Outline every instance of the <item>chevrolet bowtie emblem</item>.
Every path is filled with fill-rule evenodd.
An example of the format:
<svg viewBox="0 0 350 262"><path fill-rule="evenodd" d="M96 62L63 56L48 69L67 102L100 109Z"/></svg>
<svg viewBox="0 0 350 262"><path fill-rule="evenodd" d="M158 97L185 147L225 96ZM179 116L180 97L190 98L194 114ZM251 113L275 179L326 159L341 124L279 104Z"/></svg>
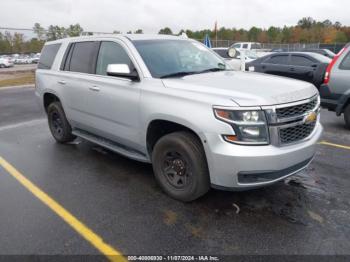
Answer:
<svg viewBox="0 0 350 262"><path fill-rule="evenodd" d="M309 124L315 122L317 119L317 114L314 112L313 112L309 113L309 114L305 116L304 121L305 124Z"/></svg>

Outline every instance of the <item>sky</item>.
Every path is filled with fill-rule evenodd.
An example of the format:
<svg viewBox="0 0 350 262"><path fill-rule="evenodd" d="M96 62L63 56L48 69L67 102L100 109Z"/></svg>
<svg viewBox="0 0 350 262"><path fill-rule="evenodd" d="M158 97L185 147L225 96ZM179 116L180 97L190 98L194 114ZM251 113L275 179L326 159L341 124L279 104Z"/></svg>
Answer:
<svg viewBox="0 0 350 262"><path fill-rule="evenodd" d="M213 29L216 20L219 27L232 27L248 29L253 26L265 28L272 26L295 25L300 18L309 16L321 21L328 19L334 22L338 21L345 25L350 25L350 0L221 0L0 0L1 13L0 18L0 27L32 28L34 22L39 22L42 26L47 27L52 24L63 26L78 23L87 31L100 32L113 32L115 29L124 33L141 29L146 33L156 33L165 26L170 27L175 34L182 29L198 30L203 29Z"/></svg>

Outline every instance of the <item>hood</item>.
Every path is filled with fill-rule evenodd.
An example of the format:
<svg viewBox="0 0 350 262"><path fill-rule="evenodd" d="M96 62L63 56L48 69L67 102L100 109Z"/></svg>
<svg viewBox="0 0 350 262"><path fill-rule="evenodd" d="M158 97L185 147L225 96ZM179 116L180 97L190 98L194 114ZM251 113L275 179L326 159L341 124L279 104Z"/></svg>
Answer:
<svg viewBox="0 0 350 262"><path fill-rule="evenodd" d="M274 105L298 101L312 97L318 93L317 89L312 84L305 82L282 77L250 72L230 71L218 72L202 74L191 75L180 78L175 78L163 79L164 85L168 88L180 89L213 96L217 95L224 96L241 106L263 106Z"/></svg>

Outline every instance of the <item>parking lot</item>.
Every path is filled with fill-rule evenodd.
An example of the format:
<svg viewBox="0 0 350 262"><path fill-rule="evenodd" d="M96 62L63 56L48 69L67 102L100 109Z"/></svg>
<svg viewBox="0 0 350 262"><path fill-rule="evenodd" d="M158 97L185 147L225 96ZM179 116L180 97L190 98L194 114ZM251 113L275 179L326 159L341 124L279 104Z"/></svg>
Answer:
<svg viewBox="0 0 350 262"><path fill-rule="evenodd" d="M14 67L5 68L1 68L0 73L6 73L22 71L26 71L35 70L37 68L37 64L21 64L17 65L12 66Z"/></svg>
<svg viewBox="0 0 350 262"><path fill-rule="evenodd" d="M73 221L56 214L56 209L39 199L40 194L30 186L23 185L17 173L22 175L64 209L116 251L126 255L160 255L165 254L188 255L218 255L222 261L232 261L231 255L350 255L350 161L350 137L342 118L337 118L334 113L322 110L321 118L325 131L314 160L306 171L270 187L246 192L226 192L214 190L199 200L186 204L173 200L163 193L155 182L151 166L130 160L85 141L64 145L57 144L50 135L44 114L35 100L34 88L13 88L0 91L0 155L2 159L0 169L0 205L2 209L0 219L0 254L25 254L66 255L70 254L101 255L97 241L86 239L89 234L75 230ZM11 164L14 169L5 168L5 163Z"/></svg>

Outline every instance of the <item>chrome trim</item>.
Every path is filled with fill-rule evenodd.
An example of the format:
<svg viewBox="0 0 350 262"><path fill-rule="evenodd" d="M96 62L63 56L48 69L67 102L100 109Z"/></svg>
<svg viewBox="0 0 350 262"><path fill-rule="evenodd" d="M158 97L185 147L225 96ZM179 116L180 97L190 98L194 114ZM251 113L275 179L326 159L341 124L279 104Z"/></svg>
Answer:
<svg viewBox="0 0 350 262"><path fill-rule="evenodd" d="M320 103L320 98L319 94L314 96L308 99L303 100L296 102L285 104L273 106L262 106L262 109L266 111L267 119L269 124L278 124L295 121L303 118L311 112L313 111L315 112L319 111ZM278 109L291 107L295 106L309 103L316 99L317 95L317 101L316 106L312 109L301 115L295 116L294 117L282 118L278 119L276 111Z"/></svg>
<svg viewBox="0 0 350 262"><path fill-rule="evenodd" d="M308 140L315 134L320 118L319 114L320 110L320 96L318 95L313 96L313 97L296 102L281 105L262 107L265 112L268 123L268 127L270 136L270 144L280 147L289 146L304 142ZM282 143L280 139L280 130L291 127L305 124L305 117L311 113L311 112L315 112L317 114L317 118L314 130L304 139L289 143ZM276 109L290 107L312 102L317 97L317 101L316 106L312 109L300 115L292 117L279 119L276 113Z"/></svg>

